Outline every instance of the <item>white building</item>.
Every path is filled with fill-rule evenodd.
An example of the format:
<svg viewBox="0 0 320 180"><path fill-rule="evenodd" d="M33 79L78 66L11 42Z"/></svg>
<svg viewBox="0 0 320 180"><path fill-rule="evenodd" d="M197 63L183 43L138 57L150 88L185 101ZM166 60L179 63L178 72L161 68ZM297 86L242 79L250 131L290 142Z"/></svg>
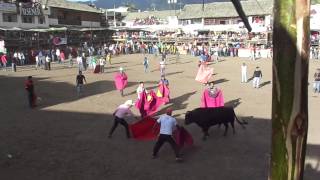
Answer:
<svg viewBox="0 0 320 180"><path fill-rule="evenodd" d="M137 28L153 31L161 30L174 31L181 27L178 25L178 17L179 13L175 14L175 12L171 10L166 10L162 11L153 11L135 12L131 12L127 14L123 21L125 23L125 27L130 28Z"/></svg>
<svg viewBox="0 0 320 180"><path fill-rule="evenodd" d="M178 17L179 19L179 24L183 25L183 30L190 33L195 32L198 30L223 31L239 31L243 30L243 24L239 16L231 2L215 2L213 3L209 3L204 6L201 4L191 4L185 5L182 11ZM270 29L272 25L271 17L273 8L273 0L256 0L252 1L250 0L248 1L241 1L242 6L244 11L248 17L249 22L252 27L252 32L264 32L268 31L268 27Z"/></svg>
<svg viewBox="0 0 320 180"><path fill-rule="evenodd" d="M315 4L317 5L311 5L310 12L310 29L316 31L320 31L320 4Z"/></svg>

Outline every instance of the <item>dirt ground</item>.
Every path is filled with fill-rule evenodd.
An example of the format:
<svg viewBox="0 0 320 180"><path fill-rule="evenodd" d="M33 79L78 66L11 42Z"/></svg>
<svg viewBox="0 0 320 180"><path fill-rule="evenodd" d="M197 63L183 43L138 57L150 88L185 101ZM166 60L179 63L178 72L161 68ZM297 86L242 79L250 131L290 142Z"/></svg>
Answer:
<svg viewBox="0 0 320 180"><path fill-rule="evenodd" d="M113 119L111 115L117 106L128 99L136 100L137 96L135 92L139 81L144 81L147 88L155 88L161 74L156 69L159 60L150 55L150 73L144 74L142 65L143 55L135 55L121 56L113 58L113 65L107 65L105 74L93 74L90 70L84 73L89 83L85 85L84 92L81 98L77 97L75 89L75 79L77 72L77 67L69 68L65 65L53 64L52 71L36 70L32 66L18 67L17 73L0 71L0 180L98 180L102 179L173 180L191 180L195 179L210 180L263 180L267 179L269 165L271 137L271 103L272 75L270 59L261 59L253 62L246 59L232 58L225 58L219 63L209 65L214 68L214 80L216 85L223 89L226 104L234 107L238 116L248 120L249 124L245 130L236 124L236 135L229 132L227 137L223 137L223 130L216 127L210 129L210 138L206 141L201 141L202 133L200 128L193 124L186 127L193 136L195 143L195 147L182 150L184 161L180 163L175 162L174 155L169 145L165 145L160 151L158 159L151 159L152 149L155 141L142 142L126 138L124 128L120 127L116 130L112 139L107 138L108 132L112 125ZM173 107L175 116L180 124L184 125L184 112L200 106L200 96L205 86L194 80L197 70L197 58L189 56L180 56L180 63L175 63L175 57L171 56L166 71L170 86L172 102L161 108L161 113L165 107ZM320 124L316 112L320 106L319 95L314 94L310 85L309 90L309 132L305 179L310 180L320 180L320 134L318 128ZM252 82L244 84L240 83L240 67L242 62L247 62L250 76L257 65L261 67L263 74L263 87L259 89L252 88ZM37 108L32 110L28 108L24 82L28 75L34 76L36 92L41 99ZM129 83L125 91L125 97L121 97L119 92L114 89L113 75L122 65L129 76ZM320 66L318 62L310 61L310 83L315 69ZM134 108L134 113L138 115L138 111ZM131 124L134 120L128 120Z"/></svg>

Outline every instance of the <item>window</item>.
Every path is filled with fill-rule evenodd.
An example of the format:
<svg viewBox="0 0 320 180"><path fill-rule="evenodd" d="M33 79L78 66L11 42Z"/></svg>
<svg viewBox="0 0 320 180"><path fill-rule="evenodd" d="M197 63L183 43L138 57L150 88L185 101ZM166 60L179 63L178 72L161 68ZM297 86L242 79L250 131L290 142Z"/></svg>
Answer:
<svg viewBox="0 0 320 180"><path fill-rule="evenodd" d="M192 24L201 24L202 20L203 19L199 18L197 19L192 19L191 25Z"/></svg>
<svg viewBox="0 0 320 180"><path fill-rule="evenodd" d="M39 16L38 19L38 23L41 24L45 24L46 22L45 16Z"/></svg>
<svg viewBox="0 0 320 180"><path fill-rule="evenodd" d="M32 16L21 16L22 22L23 23L34 23L34 17Z"/></svg>
<svg viewBox="0 0 320 180"><path fill-rule="evenodd" d="M215 25L216 24L216 20L214 19L208 18L210 19L205 19L204 24L207 25Z"/></svg>
<svg viewBox="0 0 320 180"><path fill-rule="evenodd" d="M225 25L226 23L226 21L224 20L220 20L220 24L219 22L220 25Z"/></svg>
<svg viewBox="0 0 320 180"><path fill-rule="evenodd" d="M17 22L17 15L15 14L11 14L3 13L3 22Z"/></svg>

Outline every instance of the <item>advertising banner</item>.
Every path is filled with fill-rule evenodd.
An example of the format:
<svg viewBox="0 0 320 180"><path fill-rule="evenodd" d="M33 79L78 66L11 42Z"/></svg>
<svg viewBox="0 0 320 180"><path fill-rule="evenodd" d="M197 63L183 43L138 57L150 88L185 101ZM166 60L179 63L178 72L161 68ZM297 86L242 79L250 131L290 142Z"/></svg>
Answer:
<svg viewBox="0 0 320 180"><path fill-rule="evenodd" d="M67 38L54 37L52 40L53 44L57 46L60 45L66 45L67 43Z"/></svg>
<svg viewBox="0 0 320 180"><path fill-rule="evenodd" d="M42 14L41 4L39 3L22 3L20 11L22 16L41 16Z"/></svg>
<svg viewBox="0 0 320 180"><path fill-rule="evenodd" d="M17 8L15 4L11 3L6 3L0 2L0 11L9 12L14 12L12 13L17 12Z"/></svg>

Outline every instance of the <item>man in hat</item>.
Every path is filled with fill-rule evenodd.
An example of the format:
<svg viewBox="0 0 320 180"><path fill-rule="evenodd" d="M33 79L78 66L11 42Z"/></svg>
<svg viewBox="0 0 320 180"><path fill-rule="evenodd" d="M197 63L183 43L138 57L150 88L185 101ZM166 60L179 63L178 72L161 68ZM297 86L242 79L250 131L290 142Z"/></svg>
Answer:
<svg viewBox="0 0 320 180"><path fill-rule="evenodd" d="M257 66L253 74L253 87L255 88L259 88L260 86L260 82L262 77L262 73L259 67Z"/></svg>
<svg viewBox="0 0 320 180"><path fill-rule="evenodd" d="M128 100L123 104L122 104L119 106L118 107L113 114L114 118L115 117L113 126L112 127L109 133L109 138L111 138L114 131L117 127L119 123L125 127L126 131L127 138L130 138L130 134L128 124L125 120L124 118L128 116L132 116L133 117L134 115L130 109L133 105L133 101L132 100Z"/></svg>
<svg viewBox="0 0 320 180"><path fill-rule="evenodd" d="M166 110L166 114L160 116L158 120L157 119L157 123L160 123L160 134L156 143L153 149L153 158L156 158L159 150L160 150L161 146L166 142L168 142L174 150L176 158L176 161L180 161L182 160L179 155L179 150L177 145L172 136L173 131L178 125L176 120L173 116L172 118L172 110L173 109L169 108Z"/></svg>

